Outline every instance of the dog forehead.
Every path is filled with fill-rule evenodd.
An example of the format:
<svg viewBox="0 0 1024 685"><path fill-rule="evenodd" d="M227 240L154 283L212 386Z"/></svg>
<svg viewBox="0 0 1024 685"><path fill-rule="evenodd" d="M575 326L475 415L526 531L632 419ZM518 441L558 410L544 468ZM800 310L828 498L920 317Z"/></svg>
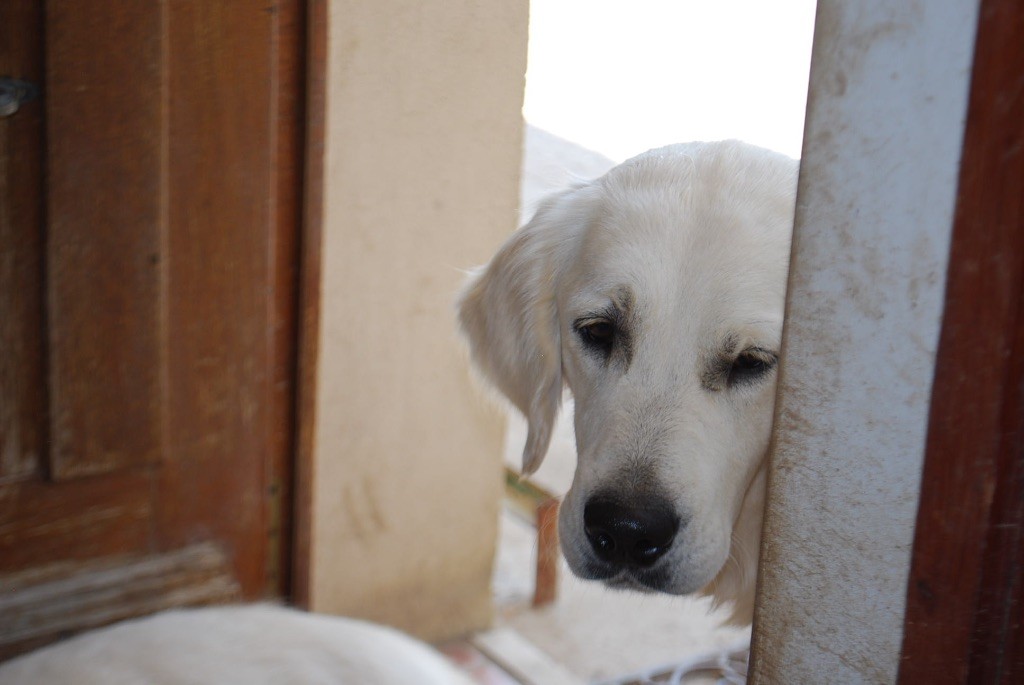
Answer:
<svg viewBox="0 0 1024 685"><path fill-rule="evenodd" d="M698 300L744 300L749 289L770 290L785 271L785 244L772 244L771 236L765 236L743 224L749 220L733 208L699 200L688 202L663 194L660 198L649 192L646 197L630 197L625 202L607 203L580 236L570 278L577 290L593 295L619 293L624 286L631 289L638 300L670 300L683 298L680 304L696 304Z"/></svg>
<svg viewBox="0 0 1024 685"><path fill-rule="evenodd" d="M589 186L589 213L568 259L569 304L578 311L614 303L615 295L628 287L637 312L676 321L711 319L700 326L704 329L744 325L749 321L780 320L784 297L797 163L776 153L735 142L676 145L654 150L623 163Z"/></svg>
<svg viewBox="0 0 1024 685"><path fill-rule="evenodd" d="M750 232L721 230L712 219L698 220L692 216L678 219L667 230L655 230L651 223L638 227L602 221L584 235L563 304L568 314L573 316L612 308L625 312L638 327L636 333L659 331L678 336L690 333L709 344L726 333L751 330L761 339L775 339L781 326L786 277L786 245L766 245L752 238Z"/></svg>

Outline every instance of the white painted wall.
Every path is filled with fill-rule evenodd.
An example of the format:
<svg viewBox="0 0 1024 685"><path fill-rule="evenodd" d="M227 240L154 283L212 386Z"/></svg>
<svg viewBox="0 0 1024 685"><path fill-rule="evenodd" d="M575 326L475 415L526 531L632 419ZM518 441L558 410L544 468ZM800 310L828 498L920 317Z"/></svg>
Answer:
<svg viewBox="0 0 1024 685"><path fill-rule="evenodd" d="M388 623L434 640L488 626L491 615L490 585L502 488L502 418L471 386L468 362L457 339L453 301L467 267L485 262L516 224L522 135L521 109L526 56L527 0L337 0L330 2L321 309L312 508L311 609L353 615Z"/></svg>
<svg viewBox="0 0 1024 685"><path fill-rule="evenodd" d="M895 681L935 352L937 346L977 9L975 0L910 3L821 0L817 16L776 425L776 438L762 558L761 590L755 628L753 683L886 683Z"/></svg>

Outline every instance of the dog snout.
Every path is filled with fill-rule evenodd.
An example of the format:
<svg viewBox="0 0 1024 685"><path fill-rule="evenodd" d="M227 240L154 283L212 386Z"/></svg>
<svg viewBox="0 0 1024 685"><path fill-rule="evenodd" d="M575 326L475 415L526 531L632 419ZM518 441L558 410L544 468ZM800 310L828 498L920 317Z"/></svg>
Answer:
<svg viewBox="0 0 1024 685"><path fill-rule="evenodd" d="M584 510L584 527L586 536L597 557L605 562L621 566L650 567L669 550L679 529L680 520L670 505L650 504L642 508L624 506L613 499L599 497L587 501Z"/></svg>

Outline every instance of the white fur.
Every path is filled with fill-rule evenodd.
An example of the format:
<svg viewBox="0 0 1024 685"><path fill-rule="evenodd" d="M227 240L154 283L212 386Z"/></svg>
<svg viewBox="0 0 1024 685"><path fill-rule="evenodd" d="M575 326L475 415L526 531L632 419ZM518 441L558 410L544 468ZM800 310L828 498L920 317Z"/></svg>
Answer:
<svg viewBox="0 0 1024 685"><path fill-rule="evenodd" d="M559 527L564 555L573 571L587 578L593 554L583 532L583 507L589 496L598 491L638 492L639 482L666 492L686 521L659 566L665 578L651 589L678 594L703 591L719 602L732 602L736 622L749 622L752 612L765 484L765 468L776 382L774 369L755 382L721 388L706 380L714 363L722 364L730 340L736 353L755 348L779 352L798 163L779 154L737 142L682 144L654 150L621 164L596 181L578 185L548 200L527 225L514 234L485 268L473 276L460 301L460 319L475 365L528 419L528 438L522 459L525 473L536 470L547 449L564 384L574 393L578 462L573 484L562 504ZM603 362L584 346L574 325L589 313L606 310L624 298L629 299L631 361ZM613 578L612 584L641 587L636 577Z"/></svg>
<svg viewBox="0 0 1024 685"><path fill-rule="evenodd" d="M470 685L470 681L438 654L425 645L394 630L356 620L311 614L270 605L254 605L172 611L99 629L12 660L0 667L0 683L11 685L294 685Z"/></svg>

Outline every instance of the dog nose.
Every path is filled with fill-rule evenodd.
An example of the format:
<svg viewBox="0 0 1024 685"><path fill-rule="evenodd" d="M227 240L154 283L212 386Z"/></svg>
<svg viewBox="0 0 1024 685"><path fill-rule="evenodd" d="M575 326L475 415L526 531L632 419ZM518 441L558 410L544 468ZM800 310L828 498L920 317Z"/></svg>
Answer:
<svg viewBox="0 0 1024 685"><path fill-rule="evenodd" d="M679 527L679 519L669 506L659 507L628 508L608 499L596 499L588 502L584 509L584 526L586 536L599 559L611 563L646 567L655 563L671 546Z"/></svg>

